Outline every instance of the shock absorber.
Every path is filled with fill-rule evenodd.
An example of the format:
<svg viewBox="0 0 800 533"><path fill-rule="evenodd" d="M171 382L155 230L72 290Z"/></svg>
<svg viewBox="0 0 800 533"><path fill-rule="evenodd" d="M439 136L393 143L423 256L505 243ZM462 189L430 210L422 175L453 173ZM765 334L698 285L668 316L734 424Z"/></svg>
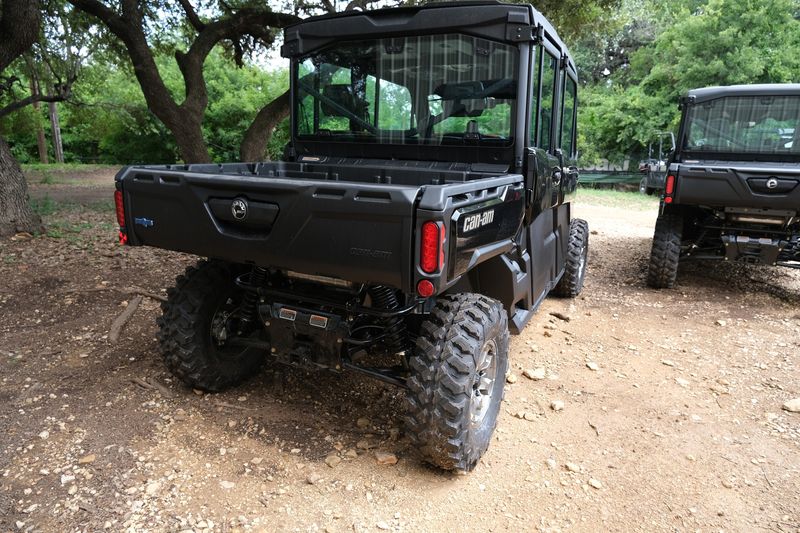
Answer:
<svg viewBox="0 0 800 533"><path fill-rule="evenodd" d="M384 328L384 343L391 352L398 353L408 350L408 337L404 320L400 315L392 317L380 319L379 322ZM385 286L373 286L368 289L368 293L371 298L373 307L385 310L392 310L400 307L395 290Z"/></svg>
<svg viewBox="0 0 800 533"><path fill-rule="evenodd" d="M254 290L249 290L245 292L239 312L240 330L244 331L248 330L256 315L256 308L258 300L258 293ZM255 288L260 287L265 282L267 271L264 267L254 266L250 275L249 284Z"/></svg>

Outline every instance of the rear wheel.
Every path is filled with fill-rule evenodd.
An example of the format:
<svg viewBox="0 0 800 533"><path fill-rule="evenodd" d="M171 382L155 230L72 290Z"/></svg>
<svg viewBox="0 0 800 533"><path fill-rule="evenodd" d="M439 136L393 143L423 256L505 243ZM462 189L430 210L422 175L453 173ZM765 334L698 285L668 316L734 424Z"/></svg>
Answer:
<svg viewBox="0 0 800 533"><path fill-rule="evenodd" d="M640 182L639 187L639 192L642 194L651 194L647 186L647 178L643 177Z"/></svg>
<svg viewBox="0 0 800 533"><path fill-rule="evenodd" d="M172 373L190 387L208 391L219 391L236 384L257 373L264 360L264 351L252 347L234 346L227 343L228 338L239 334L242 324L238 313L244 299L244 292L234 284L235 277L245 271L245 267L217 261L200 261L197 265L187 268L184 274L178 277L174 287L168 290L168 300L162 304L163 314L157 321L159 327L158 338L162 355L167 366Z"/></svg>
<svg viewBox="0 0 800 533"><path fill-rule="evenodd" d="M505 311L500 303L481 295L465 293L440 298L431 314L422 325L415 349L410 361L411 372L408 382L406 429L426 461L443 469L469 471L474 468L488 447L497 422L508 364L509 336Z"/></svg>
<svg viewBox="0 0 800 533"><path fill-rule="evenodd" d="M569 239L564 273L556 286L553 290L553 295L564 297L575 297L580 294L584 283L588 253L588 241L589 231L587 221L580 219L573 219L570 224Z"/></svg>
<svg viewBox="0 0 800 533"><path fill-rule="evenodd" d="M678 268L683 227L683 217L680 212L664 212L657 217L648 270L647 284L655 289L672 288L676 282Z"/></svg>

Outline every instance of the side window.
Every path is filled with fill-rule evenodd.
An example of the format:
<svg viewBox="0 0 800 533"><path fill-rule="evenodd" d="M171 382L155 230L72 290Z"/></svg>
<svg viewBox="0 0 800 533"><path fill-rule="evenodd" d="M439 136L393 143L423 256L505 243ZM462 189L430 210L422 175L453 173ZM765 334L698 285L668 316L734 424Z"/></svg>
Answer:
<svg viewBox="0 0 800 533"><path fill-rule="evenodd" d="M577 86L574 80L568 76L565 76L566 82L563 102L562 121L561 146L564 154L569 157L574 154L575 142L575 116L577 96Z"/></svg>
<svg viewBox="0 0 800 533"><path fill-rule="evenodd" d="M316 102L310 94L303 95L301 92L298 101L297 117L298 127L298 133L303 134L309 134L315 132L315 120L317 116ZM300 63L298 77L306 83L312 86L315 68L311 61L305 61Z"/></svg>
<svg viewBox="0 0 800 533"><path fill-rule="evenodd" d="M544 60L544 66L541 77L541 98L540 102L539 141L538 146L545 150L550 150L553 144L551 137L551 133L553 120L555 85L557 77L558 60L546 51L543 56Z"/></svg>
<svg viewBox="0 0 800 533"><path fill-rule="evenodd" d="M541 71L542 49L536 47L534 63L532 67L531 82L530 120L529 129L529 143L531 147L536 146L537 121L538 113L539 83L539 79Z"/></svg>

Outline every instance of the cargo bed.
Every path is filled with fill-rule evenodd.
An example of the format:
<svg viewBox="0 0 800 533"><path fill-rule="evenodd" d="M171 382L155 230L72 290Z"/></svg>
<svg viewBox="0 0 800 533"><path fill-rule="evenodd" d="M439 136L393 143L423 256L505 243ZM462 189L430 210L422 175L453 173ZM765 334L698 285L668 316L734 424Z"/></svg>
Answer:
<svg viewBox="0 0 800 533"><path fill-rule="evenodd" d="M365 283L382 284L410 290L411 286L416 208L444 210L450 199L522 181L522 175L507 175L502 167L427 162L411 163L342 159L332 160L209 165L134 166L123 168L116 177L117 188L124 193L126 230L130 244L153 246L241 263L249 263ZM234 204L237 200L244 200L246 214L239 218L242 203Z"/></svg>

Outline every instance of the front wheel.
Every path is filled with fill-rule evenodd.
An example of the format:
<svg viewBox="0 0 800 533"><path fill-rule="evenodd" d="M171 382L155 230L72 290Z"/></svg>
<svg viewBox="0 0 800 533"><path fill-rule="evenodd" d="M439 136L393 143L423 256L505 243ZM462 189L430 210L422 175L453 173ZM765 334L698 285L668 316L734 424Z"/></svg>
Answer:
<svg viewBox="0 0 800 533"><path fill-rule="evenodd" d="M648 270L647 282L649 286L657 289L672 288L676 282L679 261L683 226L683 216L678 212L668 212L664 211L657 219L654 234Z"/></svg>
<svg viewBox="0 0 800 533"><path fill-rule="evenodd" d="M552 293L557 296L574 298L579 295L583 288L588 257L589 235L588 223L581 219L573 219L570 224L569 238L564 273Z"/></svg>
<svg viewBox="0 0 800 533"><path fill-rule="evenodd" d="M245 267L218 261L200 261L197 265L188 267L183 275L179 276L174 287L168 290L168 300L162 304L163 315L156 321L159 327L158 338L165 364L172 373L190 387L212 392L219 391L236 384L257 373L265 357L263 351L255 348L232 345L226 341L231 337L239 334L243 324L239 317L239 310L244 300L244 292L235 285L235 277L244 272Z"/></svg>
<svg viewBox="0 0 800 533"><path fill-rule="evenodd" d="M471 471L488 447L497 422L508 364L509 335L506 312L499 302L478 294L463 293L441 297L430 315L421 326L415 349L410 360L410 375L408 379L406 430L427 462L446 470Z"/></svg>

